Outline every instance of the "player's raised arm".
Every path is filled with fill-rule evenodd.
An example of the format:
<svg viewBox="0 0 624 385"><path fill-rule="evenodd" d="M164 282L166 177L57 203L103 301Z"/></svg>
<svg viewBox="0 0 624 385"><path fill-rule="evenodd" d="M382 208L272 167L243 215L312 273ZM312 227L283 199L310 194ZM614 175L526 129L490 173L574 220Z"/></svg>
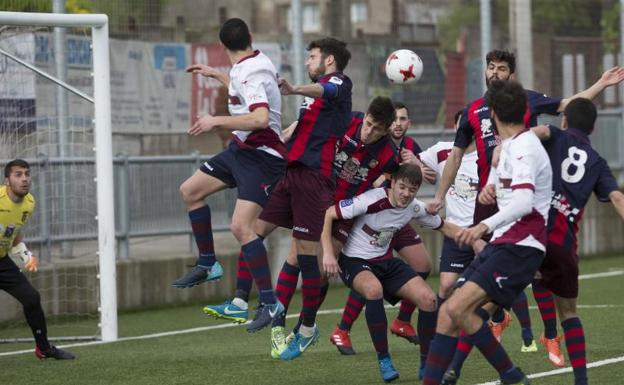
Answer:
<svg viewBox="0 0 624 385"><path fill-rule="evenodd" d="M221 128L229 130L244 130L251 131L265 129L269 123L269 111L267 107L262 106L256 108L248 114L233 116L213 116L209 114L205 114L195 122L188 132L189 135L195 136L205 132L208 132L216 128Z"/></svg>
<svg viewBox="0 0 624 385"><path fill-rule="evenodd" d="M609 194L609 198L611 202L622 219L623 221L624 219L624 194L620 191L614 191Z"/></svg>
<svg viewBox="0 0 624 385"><path fill-rule="evenodd" d="M599 80L587 89L567 98L561 100L559 107L556 112L563 112L570 101L576 98L583 97L592 100L606 88L613 85L619 84L624 78L624 68L617 66L604 72Z"/></svg>
<svg viewBox="0 0 624 385"><path fill-rule="evenodd" d="M215 79L222 83L224 86L228 87L230 79L229 75L218 70L214 68L204 64L193 64L185 69L186 72L203 76Z"/></svg>

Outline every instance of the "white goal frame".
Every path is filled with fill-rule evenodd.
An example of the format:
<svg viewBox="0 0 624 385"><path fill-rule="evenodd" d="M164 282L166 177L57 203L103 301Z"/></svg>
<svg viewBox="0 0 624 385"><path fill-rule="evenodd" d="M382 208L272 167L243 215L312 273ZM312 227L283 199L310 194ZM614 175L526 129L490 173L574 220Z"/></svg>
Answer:
<svg viewBox="0 0 624 385"><path fill-rule="evenodd" d="M113 169L111 116L108 16L103 14L65 14L41 13L0 12L0 25L63 27L90 27L92 34L93 66L93 85L94 94L92 99L86 98L94 103L94 132L95 172L97 209L98 245L100 296L100 318L101 340L106 341L113 341L118 339L117 316L115 235ZM73 92L72 88L59 81L54 82ZM50 78L50 76L36 71L40 75Z"/></svg>

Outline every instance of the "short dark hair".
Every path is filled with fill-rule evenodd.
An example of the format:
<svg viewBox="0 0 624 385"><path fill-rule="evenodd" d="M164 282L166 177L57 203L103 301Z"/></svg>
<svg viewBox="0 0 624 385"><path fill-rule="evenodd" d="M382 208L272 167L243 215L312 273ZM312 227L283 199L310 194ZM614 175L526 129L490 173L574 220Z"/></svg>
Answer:
<svg viewBox="0 0 624 385"><path fill-rule="evenodd" d="M333 55L338 70L342 72L347 65L352 55L346 47L348 45L344 42L330 37L319 39L309 43L307 50L309 51L315 48L318 48L324 58L330 55Z"/></svg>
<svg viewBox="0 0 624 385"><path fill-rule="evenodd" d="M250 47L251 47L251 35L247 25L242 19L236 18L231 18L224 22L220 29L219 36L221 42L229 51L242 51Z"/></svg>
<svg viewBox="0 0 624 385"><path fill-rule="evenodd" d="M493 61L498 62L505 62L509 65L510 73L515 73L515 69L516 65L515 55L511 52L504 50L493 50L488 52L486 56L486 65Z"/></svg>
<svg viewBox="0 0 624 385"><path fill-rule="evenodd" d="M564 115L567 119L568 127L578 129L589 135L591 134L594 129L595 122L597 117L597 111L595 106L591 100L584 98L575 98L568 103L564 110Z"/></svg>
<svg viewBox="0 0 624 385"><path fill-rule="evenodd" d="M498 118L502 123L511 124L524 124L524 115L526 111L527 103L527 95L521 84L516 81L505 81L497 80L491 82L488 88L487 95L487 103L491 109L495 112Z"/></svg>
<svg viewBox="0 0 624 385"><path fill-rule="evenodd" d="M396 182L400 180L403 180L408 183L415 186L420 186L422 182L422 173L420 167L414 164L410 163L405 163L398 168L392 175L392 179Z"/></svg>
<svg viewBox="0 0 624 385"><path fill-rule="evenodd" d="M379 96L374 98L371 102L368 107L367 112L376 122L382 124L384 127L389 128L395 120L395 106L392 102L390 98Z"/></svg>
<svg viewBox="0 0 624 385"><path fill-rule="evenodd" d="M407 106L402 102L398 101L395 101L394 104L394 109L396 110L401 109L405 109L409 116L409 110Z"/></svg>
<svg viewBox="0 0 624 385"><path fill-rule="evenodd" d="M24 168L29 170L31 168L30 167L29 163L22 159L16 159L11 161L6 165L4 170L5 178L7 178L10 176L13 167L19 167Z"/></svg>

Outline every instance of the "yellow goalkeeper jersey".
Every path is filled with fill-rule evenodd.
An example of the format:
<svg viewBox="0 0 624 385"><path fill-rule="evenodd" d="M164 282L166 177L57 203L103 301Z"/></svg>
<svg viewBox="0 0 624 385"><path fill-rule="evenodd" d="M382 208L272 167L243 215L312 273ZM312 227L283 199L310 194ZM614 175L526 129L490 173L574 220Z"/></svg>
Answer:
<svg viewBox="0 0 624 385"><path fill-rule="evenodd" d="M35 206L35 200L32 194L27 194L21 202L16 203L11 200L7 192L7 186L0 186L0 258L5 257L12 246L14 240L28 219L33 213Z"/></svg>

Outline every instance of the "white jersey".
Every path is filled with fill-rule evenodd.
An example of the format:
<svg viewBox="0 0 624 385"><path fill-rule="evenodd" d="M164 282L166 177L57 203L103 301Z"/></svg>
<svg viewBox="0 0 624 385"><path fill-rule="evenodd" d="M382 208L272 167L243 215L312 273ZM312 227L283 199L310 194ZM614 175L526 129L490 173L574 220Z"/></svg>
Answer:
<svg viewBox="0 0 624 385"><path fill-rule="evenodd" d="M253 54L242 59L232 66L230 73L228 108L230 115L235 116L249 113L258 107L266 107L269 111L269 123L268 128L274 132L277 138L281 138L281 96L278 86L278 73L270 59L258 50L255 50ZM256 140L252 146L278 157L282 157L278 151L270 146L270 142L275 140L274 136L264 144L265 135ZM242 142L246 142L248 138L254 131L237 130L232 133Z"/></svg>
<svg viewBox="0 0 624 385"><path fill-rule="evenodd" d="M440 228L443 222L439 215L431 215L426 212L424 203L415 199L406 208L395 208L390 203L387 190L383 188L376 188L367 191L353 198L342 200L335 205L339 219L347 219L356 218L341 252L347 256L365 259L371 259L384 256L388 251L390 242L395 234L413 218L417 223L424 227L435 229Z"/></svg>
<svg viewBox="0 0 624 385"><path fill-rule="evenodd" d="M552 171L549 158L538 137L531 130L527 130L503 141L498 166L490 175L488 184L494 183L496 187L497 199L499 210L503 210L507 205L513 205L512 190L525 188L533 190L532 212L521 218L494 230L491 243L498 244L513 244L532 247L545 251L546 239L546 228L550 206L552 189Z"/></svg>
<svg viewBox="0 0 624 385"><path fill-rule="evenodd" d="M476 200L479 186L479 180L477 164L478 153L474 151L469 153L464 154L454 182L450 187L445 197L446 207L446 221L462 227L472 226ZM455 142L439 142L419 154L419 157L422 162L437 173L438 177L441 178L448 157Z"/></svg>

